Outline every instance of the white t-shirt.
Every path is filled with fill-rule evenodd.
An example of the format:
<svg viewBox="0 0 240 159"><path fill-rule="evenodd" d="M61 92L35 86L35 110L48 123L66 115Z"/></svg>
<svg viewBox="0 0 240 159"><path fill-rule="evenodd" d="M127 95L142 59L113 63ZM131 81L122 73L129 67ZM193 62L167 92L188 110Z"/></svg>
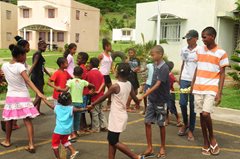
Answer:
<svg viewBox="0 0 240 159"><path fill-rule="evenodd" d="M111 70L112 62L113 62L112 59L111 55L109 53L109 56L107 56L103 53L102 52L103 57L100 63L100 67L99 71L104 75L109 75Z"/></svg>
<svg viewBox="0 0 240 159"><path fill-rule="evenodd" d="M30 97L28 89L26 85L25 81L21 75L22 72L25 71L26 71L26 69L25 65L21 63L17 63L11 64L8 62L9 63L4 63L2 66L2 70L5 76L6 80L8 84L7 96L10 97Z"/></svg>
<svg viewBox="0 0 240 159"><path fill-rule="evenodd" d="M70 53L67 57L68 64L67 71L73 78L73 73L75 65L74 60L74 58Z"/></svg>
<svg viewBox="0 0 240 159"><path fill-rule="evenodd" d="M184 63L184 65L181 76L181 80L192 81L195 71L197 64L196 59L197 61L197 55L196 53L199 48L199 46L196 46L193 50L189 50L188 46L187 46L183 48L182 47L181 53L181 57Z"/></svg>

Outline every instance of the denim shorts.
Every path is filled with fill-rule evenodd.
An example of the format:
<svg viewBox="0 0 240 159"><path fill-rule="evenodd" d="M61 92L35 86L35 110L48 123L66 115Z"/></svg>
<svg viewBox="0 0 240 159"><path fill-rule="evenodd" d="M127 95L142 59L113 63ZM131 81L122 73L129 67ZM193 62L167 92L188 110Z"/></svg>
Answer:
<svg viewBox="0 0 240 159"><path fill-rule="evenodd" d="M145 123L149 124L153 124L155 123L159 126L161 127L166 125L165 124L167 113L167 103L159 104L151 103L149 100L148 105L145 116Z"/></svg>

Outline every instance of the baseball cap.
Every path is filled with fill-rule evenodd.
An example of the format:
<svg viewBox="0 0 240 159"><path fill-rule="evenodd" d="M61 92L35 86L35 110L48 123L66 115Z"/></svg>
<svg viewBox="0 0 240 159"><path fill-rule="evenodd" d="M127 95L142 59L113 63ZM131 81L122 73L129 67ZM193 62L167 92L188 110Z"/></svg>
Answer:
<svg viewBox="0 0 240 159"><path fill-rule="evenodd" d="M188 33L182 38L185 39L198 38L199 36L197 31L195 30L189 30Z"/></svg>

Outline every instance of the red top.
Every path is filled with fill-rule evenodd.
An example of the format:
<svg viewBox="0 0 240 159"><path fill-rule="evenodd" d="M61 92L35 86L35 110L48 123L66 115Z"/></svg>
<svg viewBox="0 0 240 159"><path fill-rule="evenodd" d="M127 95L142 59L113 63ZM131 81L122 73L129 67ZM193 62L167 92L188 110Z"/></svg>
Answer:
<svg viewBox="0 0 240 159"><path fill-rule="evenodd" d="M171 72L169 73L170 85L170 90L173 91L174 91L174 87L173 86L176 81L177 81L173 73Z"/></svg>
<svg viewBox="0 0 240 159"><path fill-rule="evenodd" d="M98 91L98 90L102 84L103 82L104 84L104 78L100 71L96 68L94 68L88 72L87 76L87 80L88 82L93 84L95 86L95 90ZM104 92L104 89L102 89L102 91L100 93L93 96L92 95L91 102L97 101L96 100L102 96L103 96Z"/></svg>
<svg viewBox="0 0 240 159"><path fill-rule="evenodd" d="M87 78L88 71L85 65L86 64L80 64L82 65L78 65L83 69L83 73L81 79L86 80L87 81L86 77ZM83 91L83 95L85 95L89 94L89 90L86 86ZM89 81L88 80L88 82L89 82Z"/></svg>
<svg viewBox="0 0 240 159"><path fill-rule="evenodd" d="M61 88L65 88L66 86L67 80L70 79L71 79L71 75L66 71L65 70L63 71L59 69L60 70L58 70L51 76L50 80L53 81L55 86L59 86ZM54 89L53 96L54 99L58 99L58 97L61 92L59 92Z"/></svg>

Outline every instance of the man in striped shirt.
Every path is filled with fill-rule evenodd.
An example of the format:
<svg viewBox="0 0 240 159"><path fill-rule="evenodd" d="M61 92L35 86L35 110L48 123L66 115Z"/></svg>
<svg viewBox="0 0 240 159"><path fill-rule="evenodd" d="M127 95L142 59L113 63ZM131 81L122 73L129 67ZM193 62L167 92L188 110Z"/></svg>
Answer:
<svg viewBox="0 0 240 159"><path fill-rule="evenodd" d="M215 43L215 39L217 34L215 29L212 27L206 27L202 32L202 39L205 46L198 49L197 54L197 68L194 75L193 82L192 93L194 94L195 102L195 112L200 114L200 121L203 135L204 139L204 145L202 149L202 155L217 155L220 153L220 149L216 140L213 133L213 129L211 115L213 111L214 104L218 105L221 101L222 90L223 88L225 76L225 67L229 65L229 61L227 55L225 51L219 48L219 46Z"/></svg>

